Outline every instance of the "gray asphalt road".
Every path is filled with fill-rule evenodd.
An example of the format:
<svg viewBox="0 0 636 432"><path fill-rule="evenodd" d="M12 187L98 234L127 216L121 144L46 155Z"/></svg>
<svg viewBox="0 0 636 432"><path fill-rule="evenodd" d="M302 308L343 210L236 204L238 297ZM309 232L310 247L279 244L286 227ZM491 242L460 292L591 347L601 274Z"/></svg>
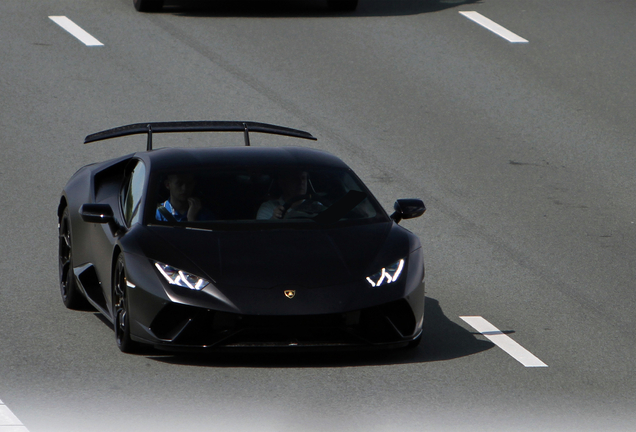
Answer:
<svg viewBox="0 0 636 432"><path fill-rule="evenodd" d="M0 130L1 230L0 243L0 425L7 422L7 407L29 431L243 431L632 430L636 415L634 280L636 232L634 117L636 54L636 9L633 2L485 0L472 4L461 1L361 0L357 13L333 14L319 0L245 0L170 6L158 14L136 14L129 0L3 0L0 4ZM57 278L57 201L66 180L80 166L144 148L143 139L81 145L85 134L135 122L206 119L263 121L308 130L320 139L311 145L337 154L355 169L389 210L397 197L422 197L430 208L422 218L402 223L421 237L426 253L428 299L424 343L416 351L314 356L297 355L184 357L123 355L116 348L112 330L96 313L67 311L60 302ZM482 316L548 365L544 368L527 368L465 323L459 316ZM530 42L510 43L459 14L475 10ZM88 48L48 18L65 15L104 44ZM179 145L196 145L204 137L171 138Z"/></svg>

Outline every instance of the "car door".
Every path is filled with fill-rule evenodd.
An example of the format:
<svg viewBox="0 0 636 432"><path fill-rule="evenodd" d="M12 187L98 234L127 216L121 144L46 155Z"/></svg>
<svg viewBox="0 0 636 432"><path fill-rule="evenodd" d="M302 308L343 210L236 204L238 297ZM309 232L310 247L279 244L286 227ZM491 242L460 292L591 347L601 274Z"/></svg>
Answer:
<svg viewBox="0 0 636 432"><path fill-rule="evenodd" d="M95 247L99 256L95 258L99 264L97 270L102 283L101 287L106 311L110 313L112 309L112 285L111 281L113 269L114 247L133 225L142 221L142 204L146 182L146 174L147 170L145 165L140 159L132 159L127 165L116 196L104 201L111 205L118 229L114 232L113 227L107 224L98 225L102 231L102 235L95 239Z"/></svg>

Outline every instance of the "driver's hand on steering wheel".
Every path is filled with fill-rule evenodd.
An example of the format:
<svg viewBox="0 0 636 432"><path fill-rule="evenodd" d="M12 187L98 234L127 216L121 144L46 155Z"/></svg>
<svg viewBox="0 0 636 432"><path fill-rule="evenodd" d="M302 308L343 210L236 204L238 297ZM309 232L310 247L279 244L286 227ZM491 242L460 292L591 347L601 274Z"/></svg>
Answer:
<svg viewBox="0 0 636 432"><path fill-rule="evenodd" d="M281 219L283 215L285 210L283 205L278 205L274 210L271 219Z"/></svg>

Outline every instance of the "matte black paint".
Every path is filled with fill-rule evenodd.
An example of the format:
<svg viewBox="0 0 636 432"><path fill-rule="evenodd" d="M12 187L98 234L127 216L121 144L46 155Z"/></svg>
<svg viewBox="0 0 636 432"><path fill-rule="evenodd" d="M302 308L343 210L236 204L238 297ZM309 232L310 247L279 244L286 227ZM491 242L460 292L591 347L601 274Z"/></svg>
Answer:
<svg viewBox="0 0 636 432"><path fill-rule="evenodd" d="M340 159L323 151L290 147L271 148L234 147L199 149L161 149L136 153L82 168L71 177L62 194L58 216L68 206L73 230L72 245L76 279L90 303L112 321L112 273L118 255L123 254L128 282L132 284L128 294L132 340L166 348L189 349L240 347L359 347L404 345L420 336L424 307L424 269L421 245L418 238L384 213L373 223L358 225L314 225L247 230L215 228L203 230L154 224L155 201L142 199L143 221L127 228L122 215L120 192L132 161L139 160L146 165L146 186L157 172L207 166L216 168L259 165L336 167L350 170ZM153 265L156 260L208 279L212 283L200 292L168 284ZM406 260L403 275L397 282L373 288L365 278L401 258ZM419 216L425 208L420 200L409 200L406 215ZM287 289L296 290L292 300L283 294ZM109 214L103 219L97 214Z"/></svg>

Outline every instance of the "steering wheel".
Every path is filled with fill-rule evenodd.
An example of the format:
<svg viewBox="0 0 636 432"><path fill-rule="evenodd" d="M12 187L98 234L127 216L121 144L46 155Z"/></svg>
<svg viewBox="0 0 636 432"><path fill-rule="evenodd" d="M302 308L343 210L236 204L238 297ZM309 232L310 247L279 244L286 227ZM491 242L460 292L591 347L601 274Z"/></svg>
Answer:
<svg viewBox="0 0 636 432"><path fill-rule="evenodd" d="M308 199L310 198L310 194L301 194L303 195L298 195L294 196L286 201L283 206L283 211L281 215L281 219L283 219L288 211L294 203L295 203L302 200Z"/></svg>

